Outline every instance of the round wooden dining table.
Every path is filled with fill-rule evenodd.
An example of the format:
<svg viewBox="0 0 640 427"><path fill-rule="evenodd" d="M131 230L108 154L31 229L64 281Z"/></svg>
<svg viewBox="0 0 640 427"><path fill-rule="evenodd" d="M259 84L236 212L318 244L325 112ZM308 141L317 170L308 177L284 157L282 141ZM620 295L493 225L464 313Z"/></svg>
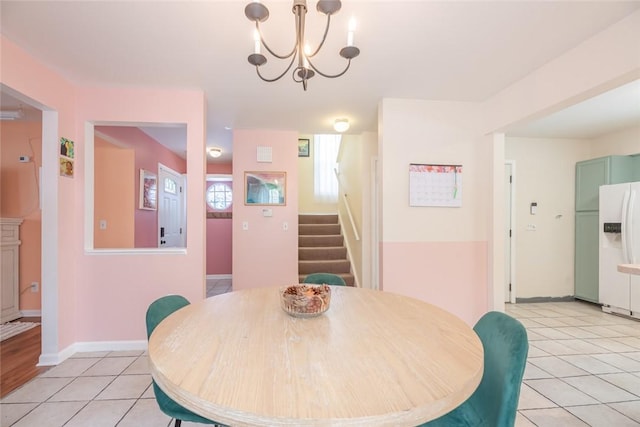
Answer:
<svg viewBox="0 0 640 427"><path fill-rule="evenodd" d="M473 329L455 315L423 301L393 293L359 288L337 286L332 288L330 309L317 318L294 318L280 309L278 287L248 289L220 295L189 305L173 313L159 324L149 339L150 370L155 381L167 395L184 407L206 418L232 426L415 426L445 414L466 400L478 386L483 374L483 346Z"/></svg>

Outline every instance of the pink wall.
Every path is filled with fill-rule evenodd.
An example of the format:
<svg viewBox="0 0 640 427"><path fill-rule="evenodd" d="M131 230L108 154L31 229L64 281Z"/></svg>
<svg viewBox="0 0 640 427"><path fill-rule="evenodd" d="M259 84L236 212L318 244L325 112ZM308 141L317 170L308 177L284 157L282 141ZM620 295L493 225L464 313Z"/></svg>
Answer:
<svg viewBox="0 0 640 427"><path fill-rule="evenodd" d="M233 284L234 290L250 288L292 284L298 282L298 189L297 184L298 166L297 143L298 132L289 131L260 131L238 130L234 132L234 150L233 179L235 183L233 219ZM262 216L265 206L248 206L244 204L244 171L287 171L286 192L286 206L269 206L273 215L269 217ZM256 156L258 146L272 147L272 161L268 163L257 163ZM243 230L243 222L248 223L248 230ZM286 221L288 230L282 228Z"/></svg>
<svg viewBox="0 0 640 427"><path fill-rule="evenodd" d="M80 248L82 244L82 224L77 216L76 197L80 188L76 186L77 180L59 177L58 150L58 138L62 136L75 140L79 132L76 122L75 86L45 65L29 55L6 38L0 35L1 51L1 66L0 79L6 87L29 98L32 104L57 113L57 120L53 126L58 128L55 136L45 135L42 146L43 176L43 185L42 250L48 254L43 263L47 268L42 270L43 352L47 353L56 348L60 349L75 342L76 273L76 251L69 248Z"/></svg>
<svg viewBox="0 0 640 427"><path fill-rule="evenodd" d="M20 299L19 306L20 310L41 310L41 292L22 291L28 289L33 281L41 284L41 213L39 205L39 186L38 182L39 170L42 163L42 129L41 122L32 122L22 121L18 122L4 121L0 126L0 217L20 218L24 221L20 226L20 248L19 279ZM26 163L19 162L19 156L28 156L32 159Z"/></svg>
<svg viewBox="0 0 640 427"><path fill-rule="evenodd" d="M207 242L206 246L207 252L206 271L207 275L232 275L232 218L207 218ZM207 174L232 174L232 163L207 164ZM233 189L233 182L227 181L225 183ZM216 181L208 181L206 187L208 189L211 183ZM233 212L233 205L225 211ZM207 212L213 212L213 209L207 206Z"/></svg>
<svg viewBox="0 0 640 427"><path fill-rule="evenodd" d="M78 119L81 124L88 122L113 123L185 123L187 131L187 155L186 164L188 188L187 195L187 249L168 249L158 253L146 251L96 256L89 252L81 253L78 257L78 278L84 285L77 291L77 300L82 302L76 308L78 316L84 321L76 326L76 341L145 340L144 314L149 304L160 296L172 293L181 294L193 302L205 297L205 202L203 197L205 180L205 150L204 97L202 92L148 89L100 88L93 87L78 89ZM81 213L84 209L84 193L76 206ZM78 177L83 181L87 172L82 163ZM84 149L85 142L83 137L79 145Z"/></svg>
<svg viewBox="0 0 640 427"><path fill-rule="evenodd" d="M150 248L158 246L157 225L157 211L138 209L140 169L145 169L158 175L158 162L180 173L186 173L186 161L159 143L137 127L129 126L96 126L95 130L112 138L125 146L133 148L135 155L135 163L133 169L133 182L135 182L133 195L135 239L134 248Z"/></svg>
<svg viewBox="0 0 640 427"><path fill-rule="evenodd" d="M487 242L410 242L404 243L388 242L383 244L385 270L383 276L386 290L414 297L444 308L460 317L469 324L474 324L487 310L487 294L486 283L488 256L487 251Z"/></svg>

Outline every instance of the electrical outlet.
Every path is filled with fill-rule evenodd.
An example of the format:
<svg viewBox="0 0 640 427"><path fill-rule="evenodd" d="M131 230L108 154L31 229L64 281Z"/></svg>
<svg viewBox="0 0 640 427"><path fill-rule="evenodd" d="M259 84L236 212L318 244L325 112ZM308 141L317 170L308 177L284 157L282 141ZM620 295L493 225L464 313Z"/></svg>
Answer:
<svg viewBox="0 0 640 427"><path fill-rule="evenodd" d="M39 290L39 283L37 282L32 282L31 285L31 292L33 293L37 293Z"/></svg>

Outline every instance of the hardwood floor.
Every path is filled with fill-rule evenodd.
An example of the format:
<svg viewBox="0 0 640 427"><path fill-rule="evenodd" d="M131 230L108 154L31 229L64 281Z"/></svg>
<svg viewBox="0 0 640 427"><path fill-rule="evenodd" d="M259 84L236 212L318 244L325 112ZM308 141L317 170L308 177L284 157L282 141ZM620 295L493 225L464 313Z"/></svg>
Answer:
<svg viewBox="0 0 640 427"><path fill-rule="evenodd" d="M41 326L39 325L34 328L21 333L4 341L0 342L0 399L12 391L25 383L39 374L47 370L47 367L36 367L41 351ZM41 318L21 318L20 321L32 321L39 322Z"/></svg>

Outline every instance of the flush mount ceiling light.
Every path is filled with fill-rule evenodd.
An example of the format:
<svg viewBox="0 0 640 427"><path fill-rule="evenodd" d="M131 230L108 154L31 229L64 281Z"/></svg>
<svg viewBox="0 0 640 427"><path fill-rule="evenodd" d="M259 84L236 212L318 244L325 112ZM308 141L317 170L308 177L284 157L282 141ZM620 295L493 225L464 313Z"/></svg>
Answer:
<svg viewBox="0 0 640 427"><path fill-rule="evenodd" d="M353 43L356 22L352 19L349 24L347 39L347 45L340 50L338 54L349 61L343 71L337 74L326 74L317 69L311 61L321 49L327 37L329 29L331 16L339 11L341 7L341 0L318 0L316 7L317 11L326 15L327 19L323 36L321 41L313 53L305 39L305 16L307 12L306 0L293 0L292 11L295 17L296 40L293 49L287 54L281 55L274 52L266 43L260 29L260 23L266 21L270 15L266 6L257 1L248 4L245 8L245 14L248 19L255 22L254 39L254 53L248 57L249 63L255 66L257 74L265 82L275 82L287 74L297 60L297 65L292 73L293 80L298 83L302 83L304 90L307 90L307 80L313 77L316 73L327 78L336 78L342 76L349 68L352 59L358 56L360 51ZM267 59L261 52L261 45L273 56L279 59L291 59L289 65L281 74L274 78L265 78L260 72L259 67L266 63Z"/></svg>
<svg viewBox="0 0 640 427"><path fill-rule="evenodd" d="M334 127L335 131L342 133L348 130L350 126L348 119L344 118L338 118L340 119L336 119L334 123Z"/></svg>
<svg viewBox="0 0 640 427"><path fill-rule="evenodd" d="M217 158L221 156L222 154L222 150L219 148L210 148L208 149L207 150L208 154L213 158Z"/></svg>

